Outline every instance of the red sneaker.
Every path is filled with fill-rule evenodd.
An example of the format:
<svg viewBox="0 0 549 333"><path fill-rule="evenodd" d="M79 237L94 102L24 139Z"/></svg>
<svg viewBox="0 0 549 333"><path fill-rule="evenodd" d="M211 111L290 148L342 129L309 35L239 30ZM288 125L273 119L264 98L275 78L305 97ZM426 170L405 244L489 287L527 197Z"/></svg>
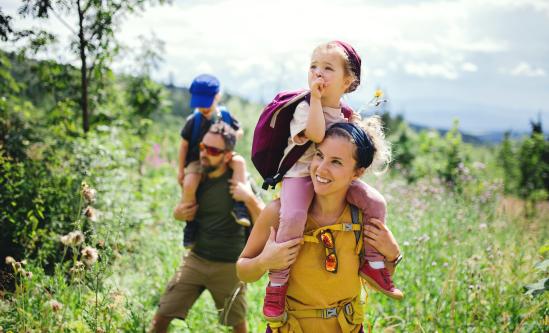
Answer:
<svg viewBox="0 0 549 333"><path fill-rule="evenodd" d="M264 299L263 312L264 317L268 321L286 321L285 301L288 285L279 286L273 287L270 283L266 288L266 294Z"/></svg>
<svg viewBox="0 0 549 333"><path fill-rule="evenodd" d="M394 299L401 300L404 296L403 292L395 288L393 283L389 272L387 268L375 269L370 266L368 261L365 261L359 271L359 275L371 286L375 289Z"/></svg>

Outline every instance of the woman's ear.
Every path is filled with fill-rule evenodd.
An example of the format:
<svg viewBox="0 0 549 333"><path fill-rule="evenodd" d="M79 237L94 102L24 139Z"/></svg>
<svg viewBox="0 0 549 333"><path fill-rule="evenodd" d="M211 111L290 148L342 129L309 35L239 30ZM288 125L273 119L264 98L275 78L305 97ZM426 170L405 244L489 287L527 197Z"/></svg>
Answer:
<svg viewBox="0 0 549 333"><path fill-rule="evenodd" d="M360 178L365 174L366 168L362 167L361 167L354 170L353 180L359 179Z"/></svg>

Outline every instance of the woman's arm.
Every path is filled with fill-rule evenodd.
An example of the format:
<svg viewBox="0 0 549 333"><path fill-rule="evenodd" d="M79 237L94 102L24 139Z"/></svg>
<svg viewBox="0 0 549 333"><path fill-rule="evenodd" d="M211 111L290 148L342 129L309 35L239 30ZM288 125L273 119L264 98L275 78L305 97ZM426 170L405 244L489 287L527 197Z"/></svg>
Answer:
<svg viewBox="0 0 549 333"><path fill-rule="evenodd" d="M364 225L364 233L366 242L376 248L381 254L385 256L386 260L390 262L394 261L400 253L400 249L398 244L391 231L387 227L387 226L380 221L372 218L368 220L371 225ZM392 275L395 269L394 265L388 263L387 267Z"/></svg>
<svg viewBox="0 0 549 333"><path fill-rule="evenodd" d="M269 204L261 213L255 223L247 243L237 262L237 274L240 280L246 282L255 282L269 270L286 268L291 265L296 259L302 239L296 239L281 243L276 243L275 236L276 233L274 228L278 226L280 205L279 201L274 201Z"/></svg>

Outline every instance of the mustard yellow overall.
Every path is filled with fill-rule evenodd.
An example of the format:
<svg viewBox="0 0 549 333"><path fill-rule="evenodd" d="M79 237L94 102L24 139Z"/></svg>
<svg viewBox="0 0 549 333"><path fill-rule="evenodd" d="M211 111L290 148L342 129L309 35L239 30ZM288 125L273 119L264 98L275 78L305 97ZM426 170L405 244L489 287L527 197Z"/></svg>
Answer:
<svg viewBox="0 0 549 333"><path fill-rule="evenodd" d="M360 302L361 282L358 274L359 266L359 252L362 248L362 236L357 243L355 236L355 231L360 229L360 224L352 224L350 206L347 206L335 224L329 226L321 227L309 216L305 228L304 243L301 248L296 262L291 267L286 303L288 317L287 322L269 323L273 333L333 333L337 332L346 333L355 333L359 332L364 318L362 306ZM332 273L325 270L324 266L326 251L323 245L319 240L318 235L323 229L330 229L334 235L338 264L337 273Z"/></svg>

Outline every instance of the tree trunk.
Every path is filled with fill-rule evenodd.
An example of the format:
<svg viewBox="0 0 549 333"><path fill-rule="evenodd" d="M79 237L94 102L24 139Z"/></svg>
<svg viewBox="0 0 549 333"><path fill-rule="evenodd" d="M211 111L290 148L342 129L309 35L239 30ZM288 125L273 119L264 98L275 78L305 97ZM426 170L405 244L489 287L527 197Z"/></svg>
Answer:
<svg viewBox="0 0 549 333"><path fill-rule="evenodd" d="M80 1L81 0L77 0L77 4L79 19L79 31L78 35L79 41L79 47L81 63L81 103L83 122L83 128L85 134L89 131L89 122L88 99L88 79L87 74L86 51L86 40L85 40L83 24L84 20L84 14L81 8Z"/></svg>

